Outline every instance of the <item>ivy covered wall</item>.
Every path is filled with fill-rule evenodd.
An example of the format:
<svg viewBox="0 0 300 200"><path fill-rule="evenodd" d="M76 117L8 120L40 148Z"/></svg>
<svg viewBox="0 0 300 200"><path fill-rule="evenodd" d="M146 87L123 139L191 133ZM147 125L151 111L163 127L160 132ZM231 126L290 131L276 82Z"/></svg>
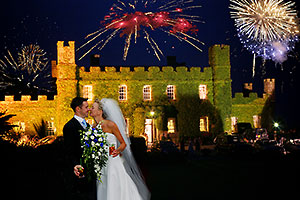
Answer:
<svg viewBox="0 0 300 200"><path fill-rule="evenodd" d="M203 68L197 67L193 67L189 69L186 67L177 67L175 71L173 67L150 67L146 69L145 67L135 67L132 72L129 68L123 67L117 72L115 67L106 67L105 71L101 71L99 67L91 67L89 72L85 71L84 67L81 67L79 71L80 80L79 85L80 95L82 95L82 89L84 85L92 85L94 98L112 98L118 100L118 91L120 85L125 84L128 90L128 100L119 102L121 108L126 118L129 118L130 129L130 133L137 136L143 133L145 120L147 118L155 118L155 127L161 132L167 131L167 118L176 118L176 129L180 136L201 136L199 125L201 117L207 116L209 120L209 130L210 134L215 135L225 130L224 128L230 128L230 123L226 122L226 118L230 119L231 109L231 83L230 74L229 47L225 45L214 45L210 50L211 66ZM146 85L152 85L152 101L143 101L143 87ZM176 100L167 100L166 89L168 85L176 85ZM207 85L207 99L203 100L199 99L199 84ZM155 116L149 116L150 111L155 111Z"/></svg>
<svg viewBox="0 0 300 200"><path fill-rule="evenodd" d="M248 122L253 124L253 115L257 115L264 116L262 120L266 125L270 122L270 110L268 106L268 95L263 98L258 98L257 94L251 93L249 97L244 97L238 93L232 98L230 71L230 50L228 45L215 45L209 48L209 67L194 67L188 68L184 66L175 68L171 67L135 67L131 71L129 67L121 67L118 72L115 67L105 67L105 71L101 71L99 67L91 67L89 72L85 71L83 67L78 67L75 62L75 42L70 42L65 46L60 40L57 45L58 53L58 61L52 67L53 77L57 78L57 95L54 100L45 100L41 96L39 101L30 101L29 97L23 97L22 101L14 102L12 97L6 97L6 100L0 102L0 107L9 108L9 114L17 114L12 120L25 122L27 127L32 127L33 121L43 118L46 120L54 119L55 126L57 130L57 135L62 135L62 129L65 123L73 116L73 112L70 107L71 100L76 96L83 96L82 91L84 85L93 85L93 99L98 98L112 98L118 100L119 93L119 86L123 84L127 85L128 93L128 100L119 103L125 117L129 119L130 130L130 134L137 136L143 134L144 130L145 118L154 118L154 126L160 135L167 130L167 118L175 118L176 125L177 138L184 137L196 137L209 134L211 137L224 131L231 132L231 117L234 116L238 118L239 122ZM200 117L208 117L209 123L209 133L201 133L199 127ZM143 101L143 87L146 85L152 85L152 101ZM167 85L176 85L176 100L168 100L166 91ZM203 100L199 99L199 84L207 85L207 99ZM154 115L149 114L154 110Z"/></svg>

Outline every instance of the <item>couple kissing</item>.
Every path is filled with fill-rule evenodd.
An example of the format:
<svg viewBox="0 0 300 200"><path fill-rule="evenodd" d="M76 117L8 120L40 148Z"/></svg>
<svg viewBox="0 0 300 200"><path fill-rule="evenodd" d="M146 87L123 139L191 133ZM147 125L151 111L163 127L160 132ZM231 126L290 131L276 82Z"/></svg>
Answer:
<svg viewBox="0 0 300 200"><path fill-rule="evenodd" d="M94 200L146 200L150 199L150 194L140 170L135 161L130 146L130 140L126 135L126 124L121 110L116 100L104 98L100 100L96 99L90 109L86 98L76 97L71 101L71 107L74 112L74 117L66 123L63 129L64 140L66 155L67 170L66 183L66 199L79 199L83 200L87 199ZM93 167L83 162L83 153L82 136L81 132L87 131L90 126L94 130L101 131L105 137L105 142L110 146L114 145L115 149L108 154L108 151L102 151L106 154L105 164L101 169L101 181L96 178L88 179L86 173L94 169L86 170ZM89 113L94 120L94 124L90 125L85 120ZM98 156L93 157L95 163L100 160ZM99 144L94 145L99 147Z"/></svg>

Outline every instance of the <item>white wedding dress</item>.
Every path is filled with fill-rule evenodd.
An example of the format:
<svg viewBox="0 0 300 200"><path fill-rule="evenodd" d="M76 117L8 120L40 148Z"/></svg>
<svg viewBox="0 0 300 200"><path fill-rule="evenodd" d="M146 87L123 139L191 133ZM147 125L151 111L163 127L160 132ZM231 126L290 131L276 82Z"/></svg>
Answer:
<svg viewBox="0 0 300 200"><path fill-rule="evenodd" d="M136 185L126 171L124 165L125 159L121 156L113 157L110 155L108 155L108 160L106 164L106 167L102 168L102 174L101 178L102 182L97 181L97 200L142 200ZM114 135L110 133L106 133L107 135L107 140L110 147L113 143L117 148L117 139Z"/></svg>

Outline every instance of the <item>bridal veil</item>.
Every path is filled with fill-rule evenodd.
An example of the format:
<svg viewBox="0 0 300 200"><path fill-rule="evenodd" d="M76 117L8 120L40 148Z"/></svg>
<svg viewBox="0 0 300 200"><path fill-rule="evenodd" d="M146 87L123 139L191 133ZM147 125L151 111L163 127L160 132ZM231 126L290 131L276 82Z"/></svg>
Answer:
<svg viewBox="0 0 300 200"><path fill-rule="evenodd" d="M138 190L143 199L144 200L149 200L151 195L145 183L144 178L135 160L130 147L131 141L130 143L130 138L127 137L126 132L126 124L121 110L118 104L115 100L106 98L104 98L100 100L103 108L104 116L105 114L107 120L111 120L112 121L117 125L122 136L127 146L126 147L122 154L125 160L124 165L125 168L128 174L132 179L137 187Z"/></svg>

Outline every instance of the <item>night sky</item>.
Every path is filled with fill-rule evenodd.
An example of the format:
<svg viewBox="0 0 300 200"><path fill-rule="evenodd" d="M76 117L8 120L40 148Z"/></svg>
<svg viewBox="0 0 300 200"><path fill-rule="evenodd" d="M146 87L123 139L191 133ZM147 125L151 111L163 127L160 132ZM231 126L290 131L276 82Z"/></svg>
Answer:
<svg viewBox="0 0 300 200"><path fill-rule="evenodd" d="M116 37L100 52L97 50L91 52L100 54L100 65L105 66L166 66L166 56L176 56L179 63L185 62L187 66L199 66L203 67L208 66L208 48L214 44L229 44L231 48L232 82L233 93L242 91L242 82L253 82L255 92L262 96L263 84L263 78L276 78L276 94L277 102L276 117L287 127L293 127L298 126L298 118L299 108L297 98L299 88L300 62L300 44L298 42L294 51L289 54L288 60L282 64L276 64L272 61L267 61L263 68L261 58L256 58L256 75L252 78L252 61L253 57L240 43L234 25L229 13L229 0L195 0L194 5L200 4L203 8L197 8L193 14L199 15L204 23L195 23L199 30L197 35L192 35L206 44L204 46L199 45L203 52L197 50L189 44L182 42L159 31L152 34L152 36L163 51L165 56L160 62L153 54L153 52L143 37L138 38L137 44L132 44L129 50L127 60L123 61L124 38ZM28 1L14 0L2 2L0 10L0 60L7 54L7 49L15 54L22 45L39 44L48 54L50 60L56 59L56 44L58 40L71 41L75 40L77 48L85 42L84 37L88 34L98 30L101 26L101 22L114 2L114 0L89 0L85 1L79 0L32 0ZM80 61L76 61L77 65L89 66L89 55ZM76 55L78 59L79 55L84 53L79 51ZM298 2L295 7L299 10L300 6Z"/></svg>

